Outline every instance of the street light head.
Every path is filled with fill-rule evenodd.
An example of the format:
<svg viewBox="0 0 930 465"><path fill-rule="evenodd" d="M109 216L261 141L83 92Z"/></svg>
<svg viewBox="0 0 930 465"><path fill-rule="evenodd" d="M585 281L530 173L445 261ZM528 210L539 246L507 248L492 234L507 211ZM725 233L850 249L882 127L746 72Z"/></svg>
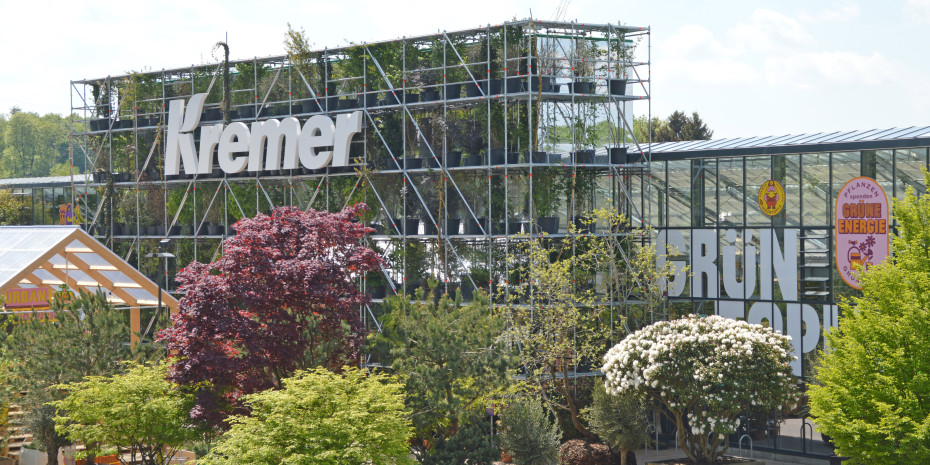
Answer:
<svg viewBox="0 0 930 465"><path fill-rule="evenodd" d="M171 244L172 240L167 238L165 239L160 240L159 245L159 249L162 253L163 252L167 251Z"/></svg>

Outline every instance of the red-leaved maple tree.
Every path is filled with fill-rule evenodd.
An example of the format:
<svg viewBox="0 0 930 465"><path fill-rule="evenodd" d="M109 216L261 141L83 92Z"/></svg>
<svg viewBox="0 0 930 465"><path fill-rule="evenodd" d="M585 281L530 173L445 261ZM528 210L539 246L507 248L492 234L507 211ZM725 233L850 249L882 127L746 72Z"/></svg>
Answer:
<svg viewBox="0 0 930 465"><path fill-rule="evenodd" d="M358 309L369 300L357 287L358 277L379 268L380 257L360 241L370 229L356 221L360 211L367 208L363 203L337 213L305 211L291 207L276 208L270 215L260 214L251 219L241 219L235 226L237 234L224 240L223 257L210 264L193 262L178 273L179 290L184 293L171 327L160 332L159 337L174 354L168 378L182 385L196 387L199 402L192 412L193 417L209 421L220 420L237 407L243 395L281 386L280 381L299 368L322 365L334 370L357 359L364 332Z"/></svg>

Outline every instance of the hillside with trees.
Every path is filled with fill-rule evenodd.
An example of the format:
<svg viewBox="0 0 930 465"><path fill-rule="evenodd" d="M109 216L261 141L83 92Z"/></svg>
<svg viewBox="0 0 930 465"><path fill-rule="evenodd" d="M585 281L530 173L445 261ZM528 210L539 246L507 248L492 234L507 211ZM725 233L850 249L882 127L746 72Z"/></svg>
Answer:
<svg viewBox="0 0 930 465"><path fill-rule="evenodd" d="M40 177L54 175L70 175L69 161L69 117L51 113L43 115L33 112L29 112L13 107L8 114L0 114L0 177L7 178ZM76 166L76 172L85 172L80 166Z"/></svg>

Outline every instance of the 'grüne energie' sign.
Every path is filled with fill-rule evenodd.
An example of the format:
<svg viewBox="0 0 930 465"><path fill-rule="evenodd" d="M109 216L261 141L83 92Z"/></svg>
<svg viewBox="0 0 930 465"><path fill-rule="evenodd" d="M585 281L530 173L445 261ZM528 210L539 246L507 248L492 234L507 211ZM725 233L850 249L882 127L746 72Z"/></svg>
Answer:
<svg viewBox="0 0 930 465"><path fill-rule="evenodd" d="M185 174L210 174L214 163L213 154L222 170L230 174L246 171L255 172L285 169L296 169L302 166L308 169L321 169L331 164L337 166L348 166L349 146L353 135L361 131L361 111L338 115L335 122L324 115L313 115L303 125L294 117L253 122L250 126L240 122L233 122L227 126L222 123L201 127L199 151L196 150L193 131L198 127L207 93L194 94L189 100L186 111L183 99L172 100L169 105L165 159L165 175L179 175L182 164Z"/></svg>

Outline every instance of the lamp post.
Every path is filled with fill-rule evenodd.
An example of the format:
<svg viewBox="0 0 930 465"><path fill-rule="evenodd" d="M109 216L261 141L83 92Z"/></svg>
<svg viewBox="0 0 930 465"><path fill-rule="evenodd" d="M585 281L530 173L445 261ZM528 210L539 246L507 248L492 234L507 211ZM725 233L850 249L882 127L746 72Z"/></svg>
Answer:
<svg viewBox="0 0 930 465"><path fill-rule="evenodd" d="M160 316L162 307L162 281L165 273L162 260L160 259L165 259L165 264L168 258L175 258L175 256L167 251L171 244L171 239L161 239L158 247L159 251L156 253L150 253L146 255L146 258L158 258L158 269L159 275L157 280L158 290L158 307L157 312ZM170 320L170 313L168 317Z"/></svg>

